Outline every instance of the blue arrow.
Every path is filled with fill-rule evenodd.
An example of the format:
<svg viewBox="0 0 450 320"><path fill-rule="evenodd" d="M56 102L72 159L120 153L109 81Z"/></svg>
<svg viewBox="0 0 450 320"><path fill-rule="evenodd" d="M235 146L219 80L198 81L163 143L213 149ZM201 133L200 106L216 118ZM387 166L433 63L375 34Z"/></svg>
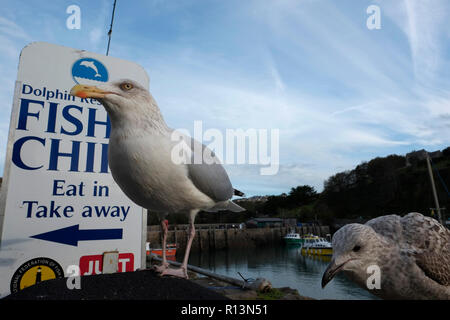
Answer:
<svg viewBox="0 0 450 320"><path fill-rule="evenodd" d="M105 240L122 239L123 235L123 229L94 229L80 230L78 224L73 226L67 227L47 232L32 236L30 237L32 238L54 242L68 245L77 246L79 241L101 240Z"/></svg>

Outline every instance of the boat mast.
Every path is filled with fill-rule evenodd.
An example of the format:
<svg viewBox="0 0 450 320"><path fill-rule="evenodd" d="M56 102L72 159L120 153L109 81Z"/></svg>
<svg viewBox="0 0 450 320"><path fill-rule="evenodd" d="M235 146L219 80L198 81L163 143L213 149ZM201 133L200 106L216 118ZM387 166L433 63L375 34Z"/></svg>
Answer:
<svg viewBox="0 0 450 320"><path fill-rule="evenodd" d="M427 164L429 174L432 188L434 199L436 209L438 216L438 220L442 225L443 223L441 213L441 209L439 203L437 194L431 166L430 159L428 152L425 151Z"/></svg>

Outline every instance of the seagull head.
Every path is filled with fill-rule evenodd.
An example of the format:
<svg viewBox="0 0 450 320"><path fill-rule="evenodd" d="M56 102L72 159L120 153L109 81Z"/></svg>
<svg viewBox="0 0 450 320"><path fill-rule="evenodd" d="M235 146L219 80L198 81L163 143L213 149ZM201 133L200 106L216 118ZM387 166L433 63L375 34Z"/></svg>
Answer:
<svg viewBox="0 0 450 320"><path fill-rule="evenodd" d="M370 265L377 264L378 252L385 243L384 239L375 232L370 226L354 223L346 225L338 230L333 236L332 242L333 252L332 258L322 277L322 288L324 288L328 282L332 280L335 275L341 271L347 275L356 282L363 285L368 278L367 267Z"/></svg>
<svg viewBox="0 0 450 320"><path fill-rule="evenodd" d="M155 117L159 120L161 118L159 109L155 101L149 92L137 82L129 79L123 79L95 86L80 84L75 85L71 90L70 94L82 98L93 98L97 100L104 106L112 121L129 118L132 114L136 118L140 118Z"/></svg>

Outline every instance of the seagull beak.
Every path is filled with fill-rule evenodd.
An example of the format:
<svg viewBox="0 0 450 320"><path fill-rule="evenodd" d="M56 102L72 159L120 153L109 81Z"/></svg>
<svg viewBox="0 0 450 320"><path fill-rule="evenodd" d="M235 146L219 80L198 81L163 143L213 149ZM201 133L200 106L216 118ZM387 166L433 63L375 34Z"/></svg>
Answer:
<svg viewBox="0 0 450 320"><path fill-rule="evenodd" d="M81 98L96 98L96 99L100 98L104 98L106 94L111 93L113 92L104 91L94 86L85 85L77 84L71 89L70 94Z"/></svg>
<svg viewBox="0 0 450 320"><path fill-rule="evenodd" d="M324 273L322 278L322 282L321 283L323 289L333 278L344 266L349 260L346 261L338 265L336 263L335 259L332 259L330 263Z"/></svg>

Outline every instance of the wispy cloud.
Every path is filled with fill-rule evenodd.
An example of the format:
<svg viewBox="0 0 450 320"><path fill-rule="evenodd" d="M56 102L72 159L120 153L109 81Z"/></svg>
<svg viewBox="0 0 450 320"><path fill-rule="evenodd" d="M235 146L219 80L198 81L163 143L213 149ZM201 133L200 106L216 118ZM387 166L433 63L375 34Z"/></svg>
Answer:
<svg viewBox="0 0 450 320"><path fill-rule="evenodd" d="M25 40L29 40L30 39L29 35L25 32L23 28L18 25L14 22L5 18L5 17L0 16L0 33L1 33L10 37L15 38L20 38Z"/></svg>
<svg viewBox="0 0 450 320"><path fill-rule="evenodd" d="M100 41L104 35L104 32L102 32L102 29L98 27L96 27L89 32L89 39L91 43L94 47L98 47L100 45Z"/></svg>
<svg viewBox="0 0 450 320"><path fill-rule="evenodd" d="M31 38L25 30L13 21L1 16L0 17L0 52L7 57L5 59L11 59L16 60L20 51L20 47L18 45L18 40L22 42L25 41L31 41Z"/></svg>
<svg viewBox="0 0 450 320"><path fill-rule="evenodd" d="M449 35L447 25L448 13L450 9L450 4L444 0L433 0L425 2L418 0L405 0L401 1L390 1L385 7L385 12L391 19L394 23L398 25L408 39L413 66L414 73L417 81L422 85L426 85L426 82L434 80L441 66L445 62L444 53L448 48ZM383 1L379 3L383 6Z"/></svg>
<svg viewBox="0 0 450 320"><path fill-rule="evenodd" d="M285 90L285 84L282 79L275 61L274 60L272 55L267 48L266 64L274 84L275 92L279 93Z"/></svg>

